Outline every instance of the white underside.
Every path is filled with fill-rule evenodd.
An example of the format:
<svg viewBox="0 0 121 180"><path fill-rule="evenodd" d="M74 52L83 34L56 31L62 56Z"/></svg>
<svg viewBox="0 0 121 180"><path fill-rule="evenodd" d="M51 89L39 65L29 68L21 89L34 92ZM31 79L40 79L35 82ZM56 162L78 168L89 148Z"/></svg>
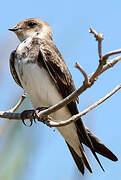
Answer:
<svg viewBox="0 0 121 180"><path fill-rule="evenodd" d="M20 60L16 60L15 63L16 72L17 72L20 79L23 87L25 91L29 94L31 101L34 107L34 108L47 106L51 106L59 102L62 98L54 84L52 82L48 73L44 68L40 68L37 64L23 64L28 59L24 59L24 62L23 62ZM80 142L79 141L75 125L74 123L69 124L69 125L57 128L66 141L70 144L77 153L80 157L81 155L79 147ZM71 117L71 113L69 111L67 107L65 107L61 109L52 114L53 120L57 122L59 121L66 120ZM22 77L21 78L19 72L22 70L24 72Z"/></svg>

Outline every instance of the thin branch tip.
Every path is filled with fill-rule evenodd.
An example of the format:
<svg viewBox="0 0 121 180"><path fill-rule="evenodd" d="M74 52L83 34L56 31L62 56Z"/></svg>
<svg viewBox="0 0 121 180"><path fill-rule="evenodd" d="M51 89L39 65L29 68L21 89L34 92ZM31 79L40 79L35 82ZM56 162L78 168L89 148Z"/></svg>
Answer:
<svg viewBox="0 0 121 180"><path fill-rule="evenodd" d="M97 31L92 28L90 28L89 31L89 33L93 34L97 41L101 41L104 40L104 35L100 33L96 32Z"/></svg>
<svg viewBox="0 0 121 180"><path fill-rule="evenodd" d="M88 83L88 77L86 73L82 67L77 61L74 66L76 67L74 68L77 68L83 75L86 83L87 81Z"/></svg>

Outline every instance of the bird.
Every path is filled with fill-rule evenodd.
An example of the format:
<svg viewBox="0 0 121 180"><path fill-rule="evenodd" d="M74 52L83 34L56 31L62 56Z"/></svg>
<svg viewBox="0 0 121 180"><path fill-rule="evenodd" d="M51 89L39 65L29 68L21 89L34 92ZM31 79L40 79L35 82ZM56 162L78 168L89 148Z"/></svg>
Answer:
<svg viewBox="0 0 121 180"><path fill-rule="evenodd" d="M21 87L22 87L29 97L35 110L40 107L50 107L58 103L72 93L76 89L70 72L60 52L54 43L53 38L53 33L51 28L49 24L43 20L38 18L29 18L19 22L13 27L8 29L15 33L20 41L20 43L15 50L12 51L9 62L10 66L10 70L14 80ZM63 137L70 151L79 171L84 175L85 171L85 166L92 174L92 169L87 157L84 148L84 144L89 148L104 172L104 169L96 153L98 153L107 158L113 161L117 161L119 159L94 135L85 125L80 117L76 122L71 123L62 127L57 127L58 130ZM77 107L77 99L76 99L57 111L51 114L52 119L56 122L63 121L80 112Z"/></svg>

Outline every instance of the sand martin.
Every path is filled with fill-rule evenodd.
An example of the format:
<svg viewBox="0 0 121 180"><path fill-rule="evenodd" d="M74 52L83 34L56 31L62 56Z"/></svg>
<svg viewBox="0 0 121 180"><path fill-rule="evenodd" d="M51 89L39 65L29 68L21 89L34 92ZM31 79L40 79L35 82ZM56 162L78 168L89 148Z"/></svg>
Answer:
<svg viewBox="0 0 121 180"><path fill-rule="evenodd" d="M73 83L72 77L68 68L61 54L57 48L54 44L53 39L53 35L52 30L48 23L44 21L37 18L30 18L24 20L20 22L14 27L9 29L15 33L21 42L19 46L11 53L10 60L10 69L13 77L17 84L23 88L28 94L32 103L34 108L43 107L49 107L56 104L75 90L74 81ZM117 161L118 159L91 131L85 126L80 118L75 122L65 126L57 128L60 133L64 138L78 168L83 175L84 173L85 166L91 173L92 171L91 167L88 161L84 150L83 145L84 144L89 147L94 156L103 170L104 170L98 158L96 152L108 158L113 161ZM57 122L66 120L72 116L78 113L78 109L75 101L73 101L66 106L52 114L53 120Z"/></svg>

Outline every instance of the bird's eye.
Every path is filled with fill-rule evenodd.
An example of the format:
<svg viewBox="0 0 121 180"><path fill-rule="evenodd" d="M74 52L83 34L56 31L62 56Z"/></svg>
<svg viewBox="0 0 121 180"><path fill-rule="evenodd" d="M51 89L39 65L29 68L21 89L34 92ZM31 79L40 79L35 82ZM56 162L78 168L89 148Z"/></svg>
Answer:
<svg viewBox="0 0 121 180"><path fill-rule="evenodd" d="M31 27L35 27L33 26L38 25L34 22L28 22L28 26Z"/></svg>

